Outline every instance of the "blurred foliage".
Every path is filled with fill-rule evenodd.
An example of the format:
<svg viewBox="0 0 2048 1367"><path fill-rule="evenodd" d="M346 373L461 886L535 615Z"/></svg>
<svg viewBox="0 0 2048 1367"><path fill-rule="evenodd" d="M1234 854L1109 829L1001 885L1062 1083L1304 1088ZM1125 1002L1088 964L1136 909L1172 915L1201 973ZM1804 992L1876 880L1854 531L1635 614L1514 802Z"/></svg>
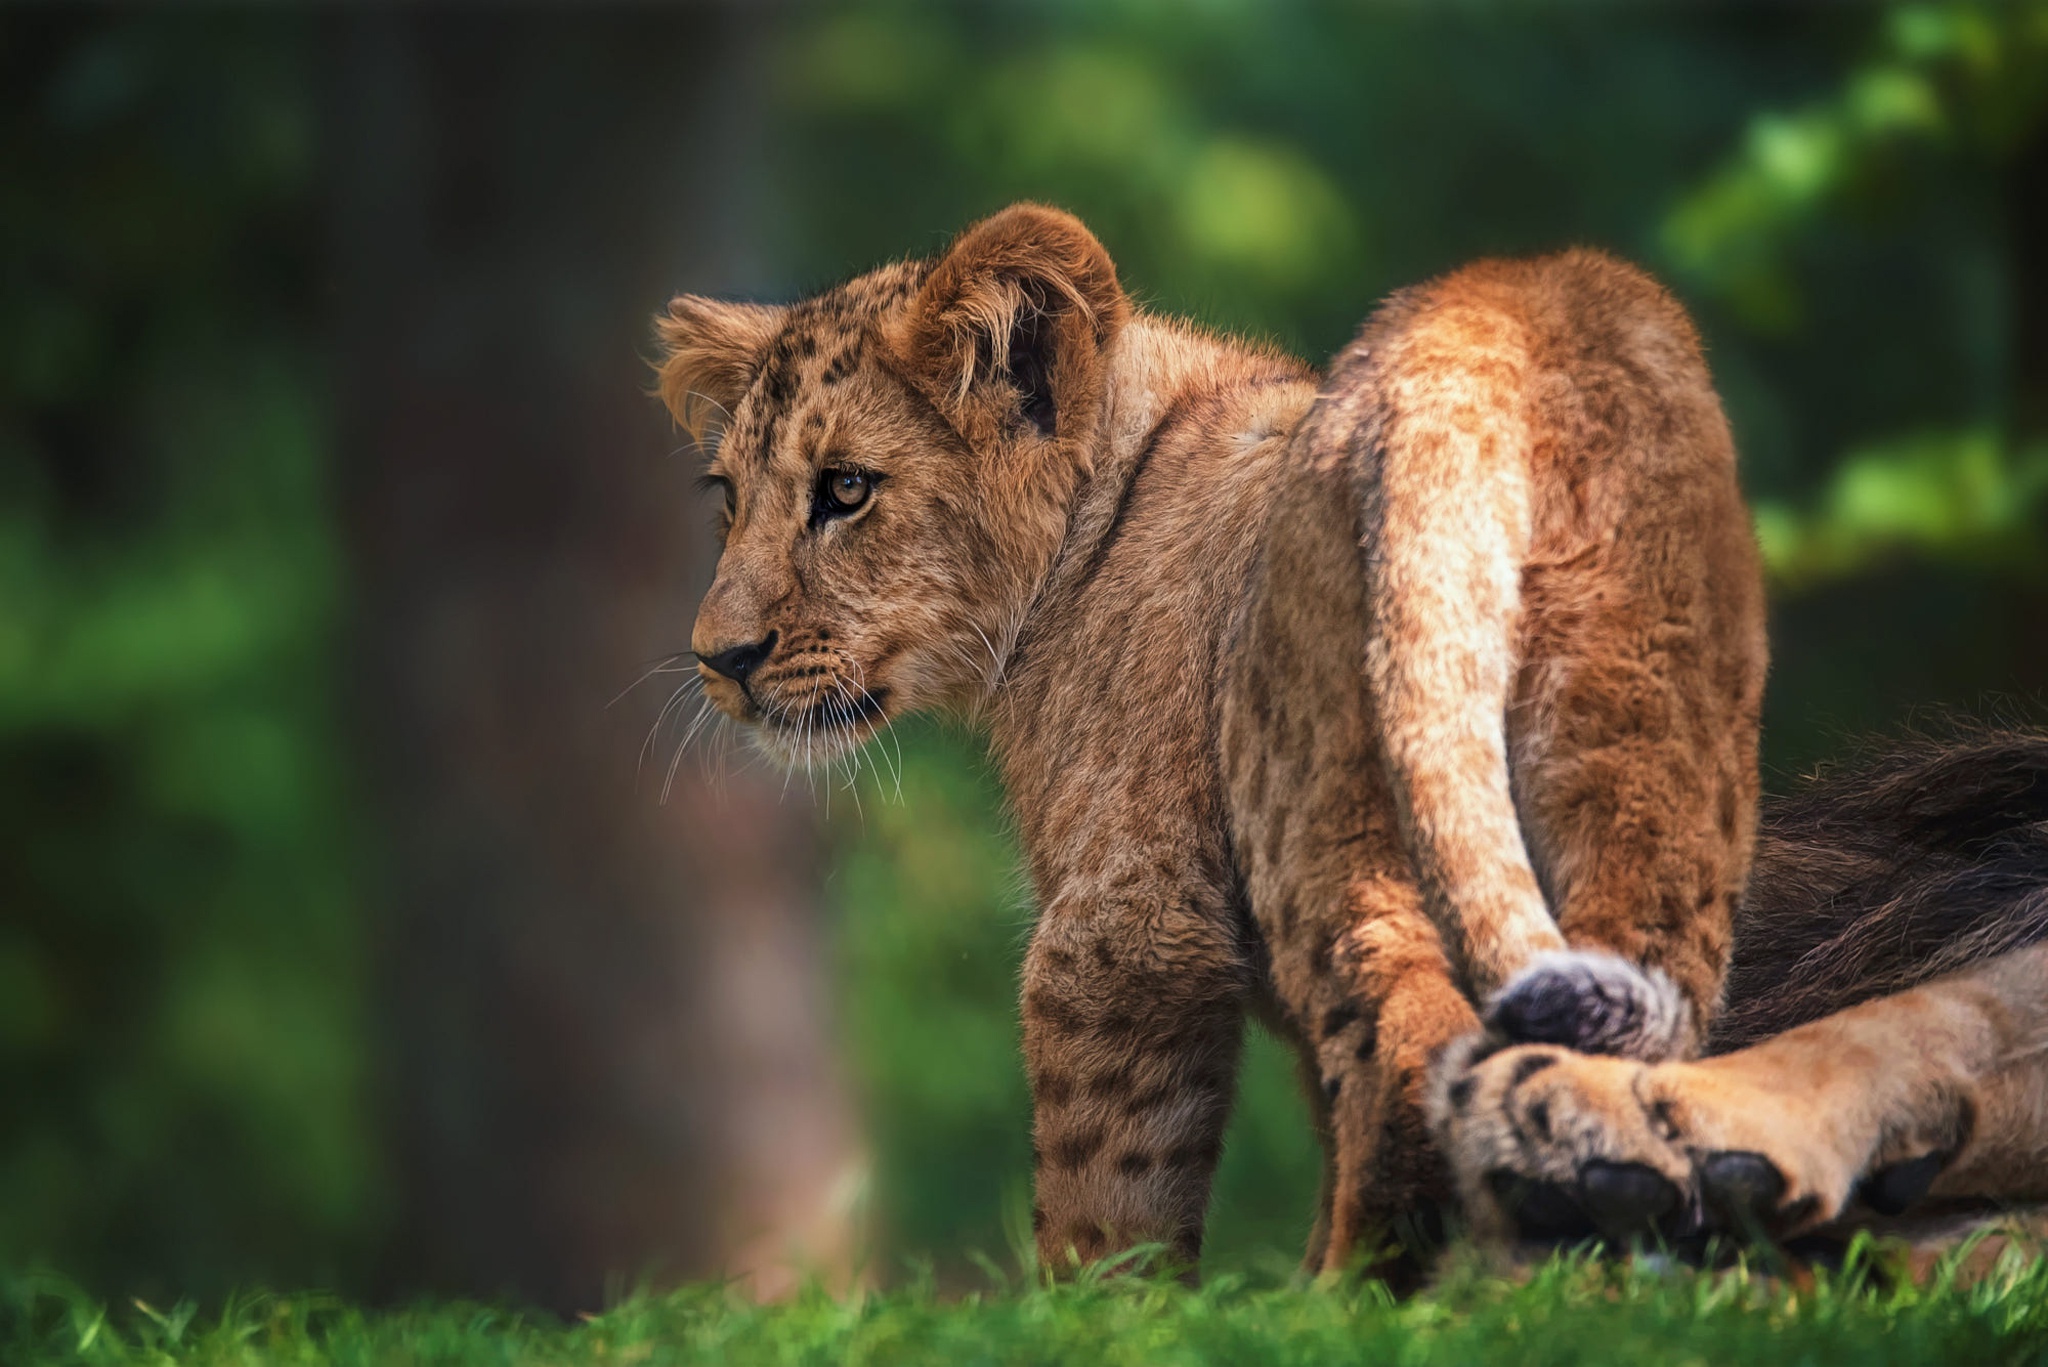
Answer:
<svg viewBox="0 0 2048 1367"><path fill-rule="evenodd" d="M1923 560L1942 559L2032 578L2043 570L2043 506L2048 500L2048 443L2037 442L2014 451L1990 431L1916 435L1851 453L1842 461L1812 511L1803 515L1775 501L1756 508L1756 530L1767 567L1784 587L1794 590L1867 571L1884 559L1908 552Z"/></svg>
<svg viewBox="0 0 2048 1367"><path fill-rule="evenodd" d="M7 833L0 902L0 1261L40 1256L133 1286L217 1287L224 1276L333 1277L367 1232L377 1190L363 1093L364 1019L347 864L351 823L333 708L341 585L325 477L326 423L308 304L313 144L300 47L277 27L162 20L105 21L86 32L10 15L0 59L9 95L0 130L0 235L10 243L0 287L0 816Z"/></svg>
<svg viewBox="0 0 2048 1367"><path fill-rule="evenodd" d="M2048 100L2048 8L2038 4L1908 5L1895 6L1879 22L1873 52L1828 94L1793 113L1767 111L1752 118L1738 153L1670 210L1661 241L1679 279L1722 298L1747 328L1768 334L1796 331L1807 317L1801 268L1832 248L1847 224L1879 224L2005 175L2040 136ZM1856 573L1897 552L2039 572L2048 504L2048 444L2013 448L2008 434L1974 428L1885 440L1843 455L1816 508L1803 514L1776 500L1758 506L1759 534L1770 569L1791 588ZM1998 302L1985 309L1995 323Z"/></svg>
<svg viewBox="0 0 2048 1367"><path fill-rule="evenodd" d="M1671 263L1687 277L1729 297L1749 325L1762 329L1793 328L1802 316L1796 274L1798 249L1823 245L1835 212L1851 206L1881 212L1887 201L1924 195L1945 161L1978 170L2012 159L2037 136L2048 95L2048 10L2036 3L1898 5L1882 15L1873 51L1830 93L1794 112L1766 111L1751 119L1739 153L1671 210L1662 235Z"/></svg>
<svg viewBox="0 0 2048 1367"><path fill-rule="evenodd" d="M1023 196L1065 203L1100 231L1142 301L1326 356L1387 291L1479 255L1593 241L1650 262L1696 309L1732 415L1781 602L1767 744L1774 769L1794 768L1908 706L2040 687L2045 434L2016 425L2015 261L2048 245L2011 238L2006 183L2043 134L2048 4L1849 7L1414 6L1079 0L973 7L891 1L785 12L765 35L756 99L772 120L751 241L791 294L901 254L935 251L968 219ZM236 1278L351 1280L375 1246L382 1189L366 1101L367 1015L352 868L375 852L375 824L351 796L335 643L349 593L335 531L317 286L324 139L315 99L323 29L296 16L32 12L0 13L0 165L0 638L0 1098L0 1266L46 1257L105 1287L199 1293ZM902 786L834 805L843 1019L873 1136L882 1272L929 1254L949 1273L1020 1238L1029 1149L1012 999L1029 909L994 785L971 738L923 724L904 728ZM1304 1239L1317 1161L1286 1059L1257 1038L1219 1189L1211 1261L1235 1268L1291 1265Z"/></svg>

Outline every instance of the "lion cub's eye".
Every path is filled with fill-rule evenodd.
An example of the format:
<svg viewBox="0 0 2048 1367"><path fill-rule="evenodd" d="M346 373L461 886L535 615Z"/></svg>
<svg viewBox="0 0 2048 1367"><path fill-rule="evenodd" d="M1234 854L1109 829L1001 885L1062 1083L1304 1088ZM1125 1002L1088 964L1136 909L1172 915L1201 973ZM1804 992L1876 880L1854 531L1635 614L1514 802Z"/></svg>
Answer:
<svg viewBox="0 0 2048 1367"><path fill-rule="evenodd" d="M878 479L867 472L851 469L833 468L821 471L815 493L811 521L814 526L831 518L848 515L862 507L871 496Z"/></svg>
<svg viewBox="0 0 2048 1367"><path fill-rule="evenodd" d="M842 471L831 474L829 491L834 502L847 509L858 507L868 497L870 489L869 479L864 473L852 471Z"/></svg>

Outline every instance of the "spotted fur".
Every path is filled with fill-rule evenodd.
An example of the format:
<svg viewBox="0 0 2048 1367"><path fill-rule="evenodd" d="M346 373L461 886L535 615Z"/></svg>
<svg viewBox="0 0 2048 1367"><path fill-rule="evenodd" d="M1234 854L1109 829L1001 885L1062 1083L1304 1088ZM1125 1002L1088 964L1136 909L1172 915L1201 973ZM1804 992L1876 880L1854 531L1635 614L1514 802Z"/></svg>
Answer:
<svg viewBox="0 0 2048 1367"><path fill-rule="evenodd" d="M1428 1242L1453 1183L1426 1121L1432 1063L1482 1021L1537 981L1554 1035L1663 1058L1700 1037L1720 1000L1733 909L1751 856L1763 646L1759 574L1725 423L1684 313L1641 272L1594 252L1477 265L1390 299L1324 377L1283 355L1131 309L1102 245L1067 214L1021 205L967 230L938 261L892 266L787 308L676 300L663 322L662 392L680 419L720 429L711 471L732 496L724 554L693 634L711 698L785 762L846 752L907 711L951 706L981 718L1006 785L1040 908L1023 981L1024 1055L1034 1095L1038 1248L1056 1266L1159 1240L1192 1265L1229 1107L1244 1017L1259 1012L1300 1052L1330 1162L1312 1261L1324 1267ZM820 479L851 469L874 491L855 513L818 516ZM1633 973L1555 973L1567 949L1631 966Z"/></svg>

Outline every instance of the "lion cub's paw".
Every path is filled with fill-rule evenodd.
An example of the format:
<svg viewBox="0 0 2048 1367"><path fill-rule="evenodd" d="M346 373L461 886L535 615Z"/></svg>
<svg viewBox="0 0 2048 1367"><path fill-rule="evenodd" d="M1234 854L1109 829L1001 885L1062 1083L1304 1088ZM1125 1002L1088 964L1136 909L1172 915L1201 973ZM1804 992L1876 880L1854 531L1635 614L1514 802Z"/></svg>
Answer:
<svg viewBox="0 0 2048 1367"><path fill-rule="evenodd" d="M1642 968L1616 955L1595 951L1567 950L1542 953L1489 999L1484 1016L1488 1030L1512 1044L1554 1044L1582 1052L1654 1061L1683 1057L1692 1053L1695 1041L1691 1006L1662 971Z"/></svg>
<svg viewBox="0 0 2048 1367"><path fill-rule="evenodd" d="M1747 1238L1784 1239L1834 1219L1859 1195L1875 1209L1898 1210L1923 1196L1957 1143L1952 1135L1897 1135L1878 1153L1847 1151L1832 1138L1838 1129L1793 1091L1757 1086L1726 1066L1731 1060L1653 1065L1532 1045L1488 1052L1480 1036L1449 1053L1434 1080L1430 1117L1454 1171L1467 1218L1481 1239L1556 1242L1649 1235L1675 1241L1715 1234Z"/></svg>

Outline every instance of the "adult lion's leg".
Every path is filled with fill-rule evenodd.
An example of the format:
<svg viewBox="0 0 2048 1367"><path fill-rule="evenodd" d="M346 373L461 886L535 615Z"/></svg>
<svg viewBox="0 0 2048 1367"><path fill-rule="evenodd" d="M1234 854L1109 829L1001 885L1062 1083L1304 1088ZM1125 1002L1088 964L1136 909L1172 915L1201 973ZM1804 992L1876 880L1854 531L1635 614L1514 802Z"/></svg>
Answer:
<svg viewBox="0 0 2048 1367"><path fill-rule="evenodd" d="M1054 904L1041 919L1026 958L1023 999L1024 1045L1034 1106L1035 1230L1041 1263L1058 1271L1138 1244L1158 1242L1190 1268L1199 1258L1207 1200L1236 1083L1245 992L1241 952L1223 917L1165 893L1155 907Z"/></svg>
<svg viewBox="0 0 2048 1367"><path fill-rule="evenodd" d="M1864 1003L1729 1055L1657 1065L1528 1045L1504 1050L1467 1070L1448 1072L1433 1099L1434 1117L1454 1167L1464 1208L1481 1235L1547 1237L1696 1230L1792 1235L1833 1221L1859 1206L1894 1214L1927 1195L2018 1200L2048 1197L2048 946L2037 945L1905 992Z"/></svg>

